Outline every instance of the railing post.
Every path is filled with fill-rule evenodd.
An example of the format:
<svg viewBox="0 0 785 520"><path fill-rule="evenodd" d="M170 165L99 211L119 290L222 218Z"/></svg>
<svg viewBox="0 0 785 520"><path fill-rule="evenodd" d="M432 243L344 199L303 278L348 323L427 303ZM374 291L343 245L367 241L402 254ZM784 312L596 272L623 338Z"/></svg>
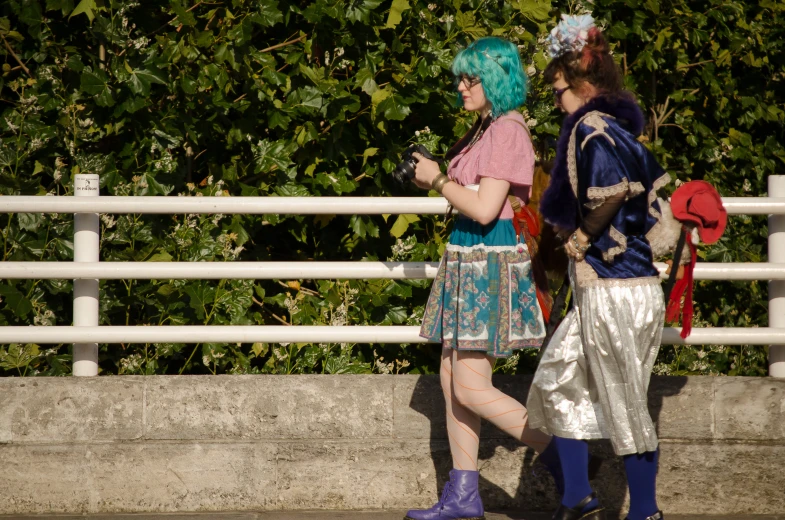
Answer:
<svg viewBox="0 0 785 520"><path fill-rule="evenodd" d="M99 213L76 213L74 217L74 262L99 262ZM74 301L73 316L74 326L97 326L99 322L99 279L74 280ZM98 372L98 343L74 343L73 348L73 376L96 376ZM74 184L74 196L82 197L86 196L95 197L99 196L99 176L95 174L76 174Z"/></svg>
<svg viewBox="0 0 785 520"><path fill-rule="evenodd" d="M785 215L768 215L768 262L785 263ZM785 281L769 281L768 291L769 295L769 304L768 313L769 327L785 327ZM769 376L785 378L785 345L770 345L769 350ZM768 176L768 197L785 197L785 176L779 175Z"/></svg>

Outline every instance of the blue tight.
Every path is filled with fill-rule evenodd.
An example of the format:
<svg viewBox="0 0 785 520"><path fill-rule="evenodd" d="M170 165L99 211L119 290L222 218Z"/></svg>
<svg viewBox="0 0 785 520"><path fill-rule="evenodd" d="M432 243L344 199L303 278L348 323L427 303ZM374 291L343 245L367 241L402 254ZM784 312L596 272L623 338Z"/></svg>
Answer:
<svg viewBox="0 0 785 520"><path fill-rule="evenodd" d="M659 449L652 452L623 456L630 494L630 509L628 515L628 520L644 520L658 511L656 499L656 478L658 467L658 461Z"/></svg>
<svg viewBox="0 0 785 520"><path fill-rule="evenodd" d="M630 494L630 508L627 518L631 520L644 520L658 511L656 499L656 480L659 450L656 451L623 456ZM572 508L592 492L588 476L589 449L587 441L582 440L570 439L554 436L553 441L557 449L560 460L564 478L564 492L562 504ZM593 501L584 510L590 510L596 506L597 502Z"/></svg>
<svg viewBox="0 0 785 520"><path fill-rule="evenodd" d="M552 442L556 443L557 450L561 461L561 465L564 478L564 494L562 498L562 504L572 508L592 492L588 476L589 450L588 443L583 440L570 439L554 436ZM596 500L590 503L585 509L590 510L598 504Z"/></svg>

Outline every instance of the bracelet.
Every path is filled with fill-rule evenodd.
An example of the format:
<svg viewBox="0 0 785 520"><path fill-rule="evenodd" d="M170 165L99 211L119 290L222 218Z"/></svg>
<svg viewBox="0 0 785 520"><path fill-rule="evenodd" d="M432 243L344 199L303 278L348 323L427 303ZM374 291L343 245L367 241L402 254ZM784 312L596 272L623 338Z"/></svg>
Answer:
<svg viewBox="0 0 785 520"><path fill-rule="evenodd" d="M580 247L578 239L577 232L578 231L574 232L571 238L572 240L573 245L576 249L577 250L581 252L585 252L589 249L590 245L590 243L585 246L581 246Z"/></svg>
<svg viewBox="0 0 785 520"><path fill-rule="evenodd" d="M445 184L451 182L451 179L447 176L443 174L439 174L432 183L432 189L438 193L442 195L442 191Z"/></svg>

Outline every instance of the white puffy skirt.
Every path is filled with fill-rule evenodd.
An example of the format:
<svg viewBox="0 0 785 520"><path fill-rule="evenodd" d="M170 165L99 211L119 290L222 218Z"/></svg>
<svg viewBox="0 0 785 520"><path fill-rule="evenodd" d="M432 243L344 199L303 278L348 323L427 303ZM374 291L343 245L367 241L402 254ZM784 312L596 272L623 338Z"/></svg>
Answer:
<svg viewBox="0 0 785 520"><path fill-rule="evenodd" d="M530 426L560 437L576 439L590 439L609 438L617 455L624 455L657 450L658 441L654 425L648 410L647 395L651 372L660 347L665 308L662 289L658 278L640 278L629 280L601 280L587 288L573 285L575 304L555 332L545 350L533 380L527 403Z"/></svg>

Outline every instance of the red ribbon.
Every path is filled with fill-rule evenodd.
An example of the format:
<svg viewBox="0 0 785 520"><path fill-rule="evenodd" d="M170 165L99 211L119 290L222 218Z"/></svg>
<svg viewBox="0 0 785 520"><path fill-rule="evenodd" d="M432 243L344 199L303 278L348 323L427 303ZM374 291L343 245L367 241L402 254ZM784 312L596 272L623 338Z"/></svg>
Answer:
<svg viewBox="0 0 785 520"><path fill-rule="evenodd" d="M695 245L691 242L689 232L687 236L687 241L690 251L690 262L684 266L684 275L681 280L677 280L670 295L666 312L666 320L677 323L681 314L682 327L680 337L685 338L691 333L691 329L693 316L693 273L697 258ZM678 269L679 265L674 265L671 269ZM682 297L684 301L682 305Z"/></svg>

